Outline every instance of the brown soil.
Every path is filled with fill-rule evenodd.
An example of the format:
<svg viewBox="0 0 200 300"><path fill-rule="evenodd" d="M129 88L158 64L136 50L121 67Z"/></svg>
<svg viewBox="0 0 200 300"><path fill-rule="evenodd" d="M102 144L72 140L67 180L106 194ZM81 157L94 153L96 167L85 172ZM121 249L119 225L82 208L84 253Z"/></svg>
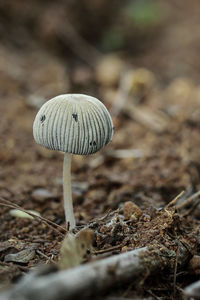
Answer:
<svg viewBox="0 0 200 300"><path fill-rule="evenodd" d="M112 143L98 153L88 157L74 156L72 163L73 195L74 206L78 229L90 224L95 233L94 249L102 252L101 257L130 250L138 247L160 245L176 251L180 242L195 245L190 256L199 255L199 242L200 206L197 198L182 209L178 209L174 206L167 208L167 204L183 190L186 191L178 201L178 206L200 189L200 128L199 43L196 38L200 34L198 27L200 4L195 0L192 5L184 1L168 1L168 16L163 24L163 28L151 49L147 49L133 57L129 48L119 54L128 67L144 67L154 72L155 80L153 84L136 105L137 109L143 113L148 109L149 123L141 117L131 117L128 105L134 106L134 96L129 95L129 100L114 120L115 132ZM0 131L0 199L5 199L25 209L37 211L45 218L65 228L64 212L62 202L62 168L63 154L46 150L35 144L32 134L32 123L39 106L47 99L61 93L72 92L87 93L102 99L107 107L111 109L119 86L119 82L114 87L100 84L96 78L96 69L89 66L74 55L70 49L66 49L68 57L63 53L64 46L54 47L57 41L45 31L39 36L26 36L31 30L24 13L24 24L17 24L17 35L21 29L22 45L15 40L14 30L9 29L10 38L1 32L4 43L0 45L0 118L1 122ZM9 214L11 207L3 205L3 200L0 200L0 287L4 288L18 279L36 265L58 260L60 246L65 232L59 229L60 233L37 218L35 220L15 218ZM154 280L150 277L137 293L133 286L123 285L113 291L109 291L105 296L124 295L129 298L137 295L151 299L174 299L173 289L174 275L163 272L162 276L154 276ZM199 270L185 266L178 266L176 282L176 299L182 299L182 289L188 284L198 279ZM9 12L13 21L16 17L16 7L8 2L8 8L0 7L3 17L2 26L7 25L5 12ZM22 249L29 251L21 261L6 261L5 255L19 253ZM136 149L136 154L129 153L122 157L116 151L120 149ZM161 122L160 129L156 130L154 117L159 115ZM44 29L44 25L39 17L35 22ZM37 14L40 4L34 4ZM25 23L27 31L22 30ZM27 256L34 251L34 256ZM108 225L111 218L113 223ZM28 42L24 44L23 38ZM195 209L190 208L196 204ZM181 8L184 16L180 13Z"/></svg>

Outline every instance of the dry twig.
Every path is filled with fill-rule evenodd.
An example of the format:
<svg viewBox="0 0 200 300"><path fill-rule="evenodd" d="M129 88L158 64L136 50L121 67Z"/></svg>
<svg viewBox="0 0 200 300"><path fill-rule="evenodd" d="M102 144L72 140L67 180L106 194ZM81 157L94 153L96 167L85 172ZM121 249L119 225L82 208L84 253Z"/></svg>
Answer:
<svg viewBox="0 0 200 300"><path fill-rule="evenodd" d="M168 208L174 206L183 195L185 192L186 191L181 191L174 199L167 204L165 208Z"/></svg>
<svg viewBox="0 0 200 300"><path fill-rule="evenodd" d="M19 205L15 204L14 204L8 200L5 199L1 197L0 198L0 205L12 208L17 209L21 211L26 213L36 219L41 221L49 227L64 237L65 235L55 228L56 227L66 232L67 232L67 230L61 226L53 222L52 221L40 216L34 214L20 207Z"/></svg>
<svg viewBox="0 0 200 300"><path fill-rule="evenodd" d="M179 210L180 210L192 204L194 200L200 196L200 191L197 192L191 196L186 199L185 201L175 207Z"/></svg>
<svg viewBox="0 0 200 300"><path fill-rule="evenodd" d="M178 244L178 248L177 246L176 256L174 269L174 273L173 286L173 293L175 299L176 291L176 281L177 273L178 259L179 252L180 246L179 241Z"/></svg>
<svg viewBox="0 0 200 300"><path fill-rule="evenodd" d="M192 213L195 209L200 203L200 197L192 206L187 212L182 215L184 217L191 215Z"/></svg>
<svg viewBox="0 0 200 300"><path fill-rule="evenodd" d="M94 254L102 254L115 250L122 248L122 245L117 245L109 248L96 251L91 252Z"/></svg>

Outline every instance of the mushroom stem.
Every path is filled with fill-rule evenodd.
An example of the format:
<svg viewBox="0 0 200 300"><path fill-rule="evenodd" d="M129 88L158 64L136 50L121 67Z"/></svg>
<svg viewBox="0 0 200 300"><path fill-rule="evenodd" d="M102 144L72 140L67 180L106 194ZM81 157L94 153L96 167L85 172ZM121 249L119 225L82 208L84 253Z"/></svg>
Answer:
<svg viewBox="0 0 200 300"><path fill-rule="evenodd" d="M71 164L72 154L70 153L64 153L63 172L63 184L64 202L64 206L66 222L67 228L68 226L68 222L70 225L70 229L73 229L75 226L75 220L74 216L72 199L71 182Z"/></svg>

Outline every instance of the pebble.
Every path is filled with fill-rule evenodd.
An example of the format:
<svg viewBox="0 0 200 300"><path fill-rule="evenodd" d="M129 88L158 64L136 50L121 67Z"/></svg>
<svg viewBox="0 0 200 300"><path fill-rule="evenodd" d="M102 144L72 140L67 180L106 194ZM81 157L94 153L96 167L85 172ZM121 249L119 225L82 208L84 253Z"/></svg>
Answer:
<svg viewBox="0 0 200 300"><path fill-rule="evenodd" d="M52 199L55 199L56 197L55 195L46 189L44 188L39 188L35 189L32 193L32 198L36 201L41 202Z"/></svg>

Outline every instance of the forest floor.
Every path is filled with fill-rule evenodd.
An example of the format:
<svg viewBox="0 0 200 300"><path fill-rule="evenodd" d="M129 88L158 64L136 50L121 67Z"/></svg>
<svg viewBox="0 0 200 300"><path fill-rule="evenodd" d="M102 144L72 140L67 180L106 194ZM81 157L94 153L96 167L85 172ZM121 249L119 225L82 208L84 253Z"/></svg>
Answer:
<svg viewBox="0 0 200 300"><path fill-rule="evenodd" d="M199 49L196 45L198 11L190 8L193 18L186 21L176 12L177 19L165 28L163 35L151 49L133 59L130 52L126 59L122 52L108 56L104 54L93 69L85 63L74 63L67 65L67 61L50 53L44 48L31 41L31 47L21 51L8 44L1 44L0 49L0 83L1 87L0 114L0 144L0 288L4 289L38 264L47 264L58 261L61 244L66 232L54 224L65 227L62 193L62 171L63 153L44 149L34 142L32 132L32 124L38 109L47 97L52 97L62 93L77 92L87 93L102 100L112 114L115 130L112 142L101 151L91 156L73 156L72 165L72 188L77 231L89 225L95 235L92 254L86 259L90 261L99 255L100 258L142 247L157 244L178 252L179 243L191 244L191 239L194 247L190 254L190 260L194 255L198 258L195 267L189 259L187 263L179 266L175 273L162 270L162 274L151 274L137 290L129 283L120 285L104 293L104 297L119 296L127 298L141 297L149 299L184 299L182 292L184 287L198 279L200 273L199 244L200 206L199 202L200 178L200 120ZM33 219L14 217L10 211L17 205L26 210L37 211L44 218L51 221L50 225L37 217ZM124 89L124 81L119 79L124 66L128 66L123 75L125 79L131 77L131 87ZM169 214L167 204L180 194ZM107 224L111 217L113 221L112 225ZM22 256L16 255L26 249ZM125 103L121 103L119 99L126 99ZM105 67L106 73L101 74ZM116 72L110 72L113 67Z"/></svg>

